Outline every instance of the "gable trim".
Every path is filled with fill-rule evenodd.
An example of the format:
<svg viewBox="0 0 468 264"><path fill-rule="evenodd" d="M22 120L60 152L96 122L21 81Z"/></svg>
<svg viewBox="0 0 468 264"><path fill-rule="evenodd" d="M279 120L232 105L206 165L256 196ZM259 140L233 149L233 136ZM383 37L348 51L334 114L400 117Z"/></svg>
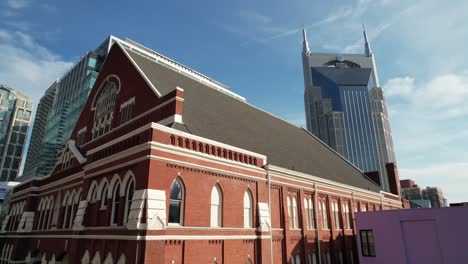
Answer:
<svg viewBox="0 0 468 264"><path fill-rule="evenodd" d="M155 94L159 97L163 96L161 94L149 79L137 64L133 59L128 53L124 47L118 42L116 43L123 52L127 58L132 64L139 73L143 78L145 81L151 88Z"/></svg>

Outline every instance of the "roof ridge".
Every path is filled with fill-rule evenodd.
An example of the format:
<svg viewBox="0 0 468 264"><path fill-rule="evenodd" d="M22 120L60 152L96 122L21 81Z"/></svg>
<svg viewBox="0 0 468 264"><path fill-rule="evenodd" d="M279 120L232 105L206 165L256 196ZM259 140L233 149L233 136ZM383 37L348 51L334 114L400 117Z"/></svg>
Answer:
<svg viewBox="0 0 468 264"><path fill-rule="evenodd" d="M177 62L162 55L143 46L141 47L148 49L153 53L146 51L141 48L137 46L130 46L134 44L126 43L120 43L125 50L148 60L153 63L156 63L174 71L182 74L215 90L219 91L232 97L245 102L245 98L229 90L227 86L211 78L196 71L191 68ZM168 60L166 62L162 60Z"/></svg>

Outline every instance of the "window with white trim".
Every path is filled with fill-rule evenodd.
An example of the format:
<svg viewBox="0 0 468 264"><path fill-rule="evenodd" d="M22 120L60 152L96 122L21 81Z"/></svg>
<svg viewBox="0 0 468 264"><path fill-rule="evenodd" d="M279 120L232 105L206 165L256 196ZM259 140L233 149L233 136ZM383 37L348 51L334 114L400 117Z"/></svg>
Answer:
<svg viewBox="0 0 468 264"><path fill-rule="evenodd" d="M113 118L113 114L115 106L115 102L117 93L117 85L113 82L107 83L96 102L92 134L93 134L93 139L105 134L106 133L111 130Z"/></svg>
<svg viewBox="0 0 468 264"><path fill-rule="evenodd" d="M293 228L293 224L292 207L291 199L288 195L287 197L287 205L289 221L289 228L291 229Z"/></svg>
<svg viewBox="0 0 468 264"><path fill-rule="evenodd" d="M361 204L361 212L366 212L367 210L367 208L366 204Z"/></svg>
<svg viewBox="0 0 468 264"><path fill-rule="evenodd" d="M337 201L333 201L332 204L332 210L334 221L335 230L336 229L341 229L339 213L339 208L338 203Z"/></svg>
<svg viewBox="0 0 468 264"><path fill-rule="evenodd" d="M72 157L73 157L71 153L69 152L71 151L65 151L65 152L62 157L62 169L65 169L70 167L72 163Z"/></svg>
<svg viewBox="0 0 468 264"><path fill-rule="evenodd" d="M170 194L169 216L168 223L179 224L183 224L183 208L184 192L183 185L180 178L176 178L171 185Z"/></svg>
<svg viewBox="0 0 468 264"><path fill-rule="evenodd" d="M250 190L247 189L244 194L244 227L249 228L253 228L253 204L252 195L250 191Z"/></svg>
<svg viewBox="0 0 468 264"><path fill-rule="evenodd" d="M327 204L325 200L320 200L319 203L319 207L321 219L322 225L322 229L329 229L328 212L328 208Z"/></svg>
<svg viewBox="0 0 468 264"><path fill-rule="evenodd" d="M131 120L132 119L133 111L133 106L135 103L135 99L134 97L129 100L121 105L120 110L120 124L123 124Z"/></svg>
<svg viewBox="0 0 468 264"><path fill-rule="evenodd" d="M299 228L298 227L298 210L296 197L293 197L292 200L293 217L294 230L295 229Z"/></svg>
<svg viewBox="0 0 468 264"><path fill-rule="evenodd" d="M77 132L76 146L78 147L82 146L85 142L86 131L86 127Z"/></svg>
<svg viewBox="0 0 468 264"><path fill-rule="evenodd" d="M211 195L211 214L210 212L211 217L210 226L213 227L218 227L222 226L222 194L218 185L215 185L212 190Z"/></svg>
<svg viewBox="0 0 468 264"><path fill-rule="evenodd" d="M347 229L351 229L351 216L349 208L349 206L348 202L345 202L342 207L343 207L344 217L344 227Z"/></svg>
<svg viewBox="0 0 468 264"><path fill-rule="evenodd" d="M314 209L314 205L311 197L305 198L304 199L304 206L306 218L306 225L308 229L315 229L315 224Z"/></svg>
<svg viewBox="0 0 468 264"><path fill-rule="evenodd" d="M104 185L101 197L101 206L100 204L101 209L107 208L107 197L109 189L109 185L108 183L104 183L106 184Z"/></svg>
<svg viewBox="0 0 468 264"><path fill-rule="evenodd" d="M117 183L114 188L113 193L112 200L113 202L111 220L111 225L118 225L118 218L120 207L120 183Z"/></svg>
<svg viewBox="0 0 468 264"><path fill-rule="evenodd" d="M130 183L127 188L126 193L126 198L125 211L124 222L127 223L128 223L128 219L130 214L131 205L133 198L133 197L135 190L135 184L134 180L131 180Z"/></svg>

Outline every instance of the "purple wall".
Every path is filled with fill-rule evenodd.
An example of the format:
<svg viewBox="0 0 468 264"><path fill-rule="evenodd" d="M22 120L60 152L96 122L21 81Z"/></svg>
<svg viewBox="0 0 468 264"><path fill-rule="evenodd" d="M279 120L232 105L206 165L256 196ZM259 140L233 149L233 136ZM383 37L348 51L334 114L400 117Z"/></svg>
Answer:
<svg viewBox="0 0 468 264"><path fill-rule="evenodd" d="M376 211L355 214L357 233L357 239L359 256L361 264L372 264L376 263L383 264L387 263L392 264L396 263L403 264L417 264L422 263L426 264L453 263L468 263L468 207L447 207L443 208L411 209ZM373 234L375 243L375 257L366 257L362 256L360 234L359 230L373 230Z"/></svg>

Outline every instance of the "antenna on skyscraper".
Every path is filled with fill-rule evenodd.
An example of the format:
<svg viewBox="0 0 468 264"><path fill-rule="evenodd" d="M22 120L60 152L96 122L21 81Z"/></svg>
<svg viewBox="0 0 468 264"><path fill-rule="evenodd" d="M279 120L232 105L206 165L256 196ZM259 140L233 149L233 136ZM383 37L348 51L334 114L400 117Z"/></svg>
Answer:
<svg viewBox="0 0 468 264"><path fill-rule="evenodd" d="M309 54L310 52L309 46L308 43L306 30L303 24L303 53L305 54Z"/></svg>
<svg viewBox="0 0 468 264"><path fill-rule="evenodd" d="M365 42L365 53L367 56L371 56L372 52L369 41L368 40L368 39L366 31L364 24L362 24L363 29L363 33Z"/></svg>

